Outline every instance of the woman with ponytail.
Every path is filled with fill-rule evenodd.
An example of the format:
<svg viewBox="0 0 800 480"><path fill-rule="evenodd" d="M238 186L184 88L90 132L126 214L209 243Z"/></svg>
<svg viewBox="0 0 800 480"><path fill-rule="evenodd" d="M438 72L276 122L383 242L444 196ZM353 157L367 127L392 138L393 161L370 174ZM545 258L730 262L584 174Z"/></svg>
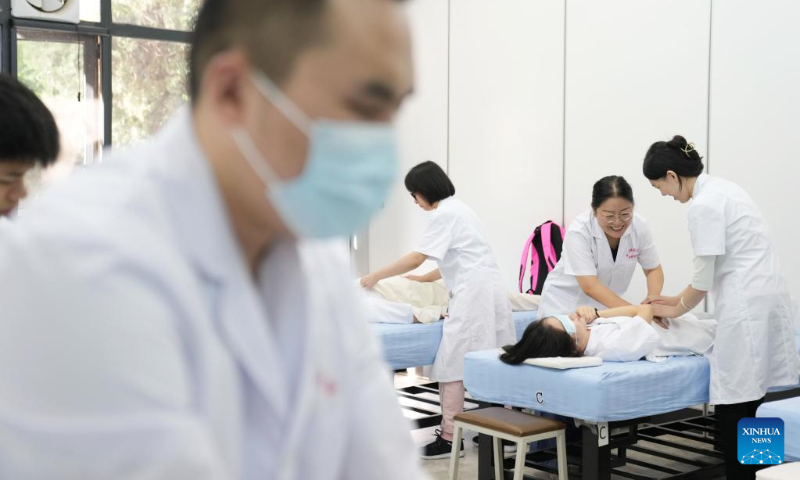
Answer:
<svg viewBox="0 0 800 480"><path fill-rule="evenodd" d="M694 272L690 283L678 296L649 298L656 316L674 318L686 313L701 303L710 291L718 327L713 350L709 357L711 369L710 401L716 408L728 479L755 479L755 467L740 464L737 457L737 424L742 417L754 417L769 388L797 384L800 368L794 331L794 309L785 281L778 268L779 262L762 213L751 197L739 185L705 174L702 159L694 145L681 136L675 136L672 140L655 142L644 157L643 174L660 193L682 203L689 202L688 225L694 257Z"/></svg>

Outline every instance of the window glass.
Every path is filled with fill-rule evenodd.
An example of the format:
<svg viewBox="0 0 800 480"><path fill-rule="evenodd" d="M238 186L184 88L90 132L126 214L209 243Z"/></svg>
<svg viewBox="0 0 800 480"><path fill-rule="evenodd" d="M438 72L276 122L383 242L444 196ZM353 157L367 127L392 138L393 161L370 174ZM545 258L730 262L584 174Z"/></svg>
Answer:
<svg viewBox="0 0 800 480"><path fill-rule="evenodd" d="M112 0L112 15L114 23L121 23L173 30L191 31L200 5L200 0Z"/></svg>
<svg viewBox="0 0 800 480"><path fill-rule="evenodd" d="M103 108L99 85L98 38L31 30L19 29L17 43L17 68L18 78L36 93L53 113L60 132L61 150L58 162L45 172L33 172L28 187L33 197L42 188L65 177L77 166L89 165L100 161L103 142Z"/></svg>
<svg viewBox="0 0 800 480"><path fill-rule="evenodd" d="M99 22L101 21L100 4L100 0L80 0L80 21Z"/></svg>
<svg viewBox="0 0 800 480"><path fill-rule="evenodd" d="M188 102L187 78L188 70L188 44L117 37L113 39L112 55L113 120L112 129L112 142L115 148L128 146L155 133L181 104Z"/></svg>

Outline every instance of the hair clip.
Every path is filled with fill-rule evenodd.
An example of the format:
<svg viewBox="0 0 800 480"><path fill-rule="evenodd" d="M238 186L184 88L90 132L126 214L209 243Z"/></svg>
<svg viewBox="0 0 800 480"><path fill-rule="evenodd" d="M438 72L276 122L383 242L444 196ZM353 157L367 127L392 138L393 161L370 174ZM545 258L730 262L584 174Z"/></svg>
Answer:
<svg viewBox="0 0 800 480"><path fill-rule="evenodd" d="M695 146L693 143L689 142L690 143L687 143L686 147L681 149L686 155L690 157L690 153L694 151L695 151Z"/></svg>

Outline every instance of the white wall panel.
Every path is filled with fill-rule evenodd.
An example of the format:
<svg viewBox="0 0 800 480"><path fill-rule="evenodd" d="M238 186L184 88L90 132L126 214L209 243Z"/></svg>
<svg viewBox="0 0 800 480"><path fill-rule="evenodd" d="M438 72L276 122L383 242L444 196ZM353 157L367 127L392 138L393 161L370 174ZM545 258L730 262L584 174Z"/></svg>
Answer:
<svg viewBox="0 0 800 480"><path fill-rule="evenodd" d="M738 183L751 195L761 208L768 222L795 299L800 298L800 252L797 248L797 240L800 236L800 224L797 220L800 195L797 182L800 177L800 55L800 2L789 0L727 0L713 2L710 137L710 165L711 173Z"/></svg>
<svg viewBox="0 0 800 480"><path fill-rule="evenodd" d="M383 267L414 248L422 234L425 223L423 215L403 186L403 179L410 168L426 160L433 160L445 168L447 163L447 102L448 80L448 2L444 0L416 0L407 4L414 43L415 80L414 95L403 105L398 122L401 157L400 176L392 193L383 210L371 224L369 235L369 268L373 270ZM431 269L436 265L425 265Z"/></svg>
<svg viewBox="0 0 800 480"><path fill-rule="evenodd" d="M564 2L549 0L452 0L451 6L450 85L450 174L457 190L457 196L472 207L484 223L489 241L497 256L503 276L509 288L516 289L519 255L526 239L535 226L548 219L560 220L562 213L563 78Z"/></svg>
<svg viewBox="0 0 800 480"><path fill-rule="evenodd" d="M691 280L691 252L686 224L685 207L659 195L642 175L642 162L647 149L652 142L680 133L695 143L702 153L706 149L710 0L569 0L567 9L566 88L565 214L567 223L580 213L590 208L592 185L601 177L612 174L623 175L633 186L638 212L647 218L653 232L666 275L665 294L675 294ZM647 294L643 274L637 273L626 296L627 300L637 303Z"/></svg>

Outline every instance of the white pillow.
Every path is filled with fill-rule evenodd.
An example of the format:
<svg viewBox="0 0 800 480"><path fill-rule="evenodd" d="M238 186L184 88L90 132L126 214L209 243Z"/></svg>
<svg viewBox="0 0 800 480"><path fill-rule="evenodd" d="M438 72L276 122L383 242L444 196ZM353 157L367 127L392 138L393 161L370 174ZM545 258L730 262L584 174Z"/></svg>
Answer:
<svg viewBox="0 0 800 480"><path fill-rule="evenodd" d="M523 363L529 365L557 369L565 369L601 366L603 362L600 357L588 356L583 356L581 357L558 357L536 358L531 358L524 361Z"/></svg>

